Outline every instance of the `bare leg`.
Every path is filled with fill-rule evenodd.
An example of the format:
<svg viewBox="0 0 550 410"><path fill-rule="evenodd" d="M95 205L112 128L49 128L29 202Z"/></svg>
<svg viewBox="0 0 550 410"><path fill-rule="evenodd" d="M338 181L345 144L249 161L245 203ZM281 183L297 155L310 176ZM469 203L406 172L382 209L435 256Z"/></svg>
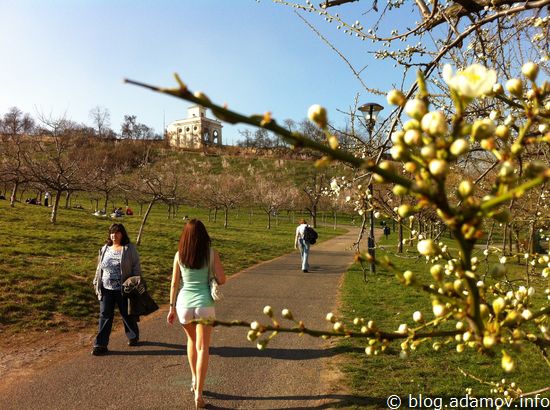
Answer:
<svg viewBox="0 0 550 410"><path fill-rule="evenodd" d="M202 399L202 393L208 367L209 357L209 349L212 330L212 326L198 324L196 330L196 349L197 347L196 372L197 376L196 381L195 399Z"/></svg>
<svg viewBox="0 0 550 410"><path fill-rule="evenodd" d="M187 324L182 326L183 327L187 336L187 356L192 375L192 380L194 388L196 388L197 372L196 374L197 364L197 339L197 334L196 330L197 326L196 324Z"/></svg>

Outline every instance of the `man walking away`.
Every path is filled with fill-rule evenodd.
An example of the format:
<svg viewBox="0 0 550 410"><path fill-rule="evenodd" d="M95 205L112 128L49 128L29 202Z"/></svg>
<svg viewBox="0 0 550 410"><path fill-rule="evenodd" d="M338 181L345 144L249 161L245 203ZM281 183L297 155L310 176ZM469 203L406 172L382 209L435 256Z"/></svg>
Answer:
<svg viewBox="0 0 550 410"><path fill-rule="evenodd" d="M305 239L304 236L305 230L308 225L305 219L301 218L299 224L296 229L295 240L295 249L300 249L301 259L301 267L303 272L308 272L309 267L308 260L310 245Z"/></svg>

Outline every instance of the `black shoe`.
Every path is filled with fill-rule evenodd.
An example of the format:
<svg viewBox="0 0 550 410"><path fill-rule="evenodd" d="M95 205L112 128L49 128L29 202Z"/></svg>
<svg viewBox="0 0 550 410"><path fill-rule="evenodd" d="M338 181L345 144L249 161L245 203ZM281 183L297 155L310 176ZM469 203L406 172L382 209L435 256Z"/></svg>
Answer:
<svg viewBox="0 0 550 410"><path fill-rule="evenodd" d="M302 270L302 272L307 273L308 271L309 270L306 269Z"/></svg>
<svg viewBox="0 0 550 410"><path fill-rule="evenodd" d="M105 346L94 346L92 351L91 354L95 356L102 356L107 354L108 352L108 348Z"/></svg>
<svg viewBox="0 0 550 410"><path fill-rule="evenodd" d="M134 339L129 339L128 344L127 342L128 346L137 346L139 342L139 338L132 338Z"/></svg>

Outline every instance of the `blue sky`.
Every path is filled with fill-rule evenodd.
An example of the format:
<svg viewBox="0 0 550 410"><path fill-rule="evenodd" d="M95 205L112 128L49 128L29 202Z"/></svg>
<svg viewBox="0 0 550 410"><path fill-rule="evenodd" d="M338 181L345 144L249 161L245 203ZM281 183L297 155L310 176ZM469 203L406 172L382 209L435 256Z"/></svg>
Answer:
<svg viewBox="0 0 550 410"><path fill-rule="evenodd" d="M90 125L89 111L97 105L110 110L112 128L118 132L124 115L129 114L161 133L163 124L186 117L187 102L124 84L123 77L162 86L174 86L173 73L178 72L191 90L204 92L213 100L246 114L272 112L275 119L303 120L310 104L319 103L327 107L331 120L337 125L345 125L345 116L336 111L349 109L358 91L362 102L377 102L387 106L384 97L367 94L342 59L316 36L290 8L267 1L241 0L106 1L62 0L3 0L0 4L0 115L14 105L36 117L40 114L56 118L65 115L70 119ZM305 17L335 44L358 69L368 65L363 77L367 86L389 89L400 80L400 73L390 65L374 60L367 51L367 43L343 34L316 14L303 13ZM333 9L343 15L350 13L350 24L359 18L366 29L373 14L360 15L370 6L370 2L359 2ZM234 143L239 137L237 130L245 127L224 125L224 143Z"/></svg>

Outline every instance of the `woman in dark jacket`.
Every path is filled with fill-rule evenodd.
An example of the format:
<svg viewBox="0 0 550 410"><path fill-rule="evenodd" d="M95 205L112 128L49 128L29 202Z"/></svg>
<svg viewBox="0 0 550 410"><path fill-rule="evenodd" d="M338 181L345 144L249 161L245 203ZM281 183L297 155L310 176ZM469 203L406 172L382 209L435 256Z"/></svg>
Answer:
<svg viewBox="0 0 550 410"><path fill-rule="evenodd" d="M136 346L139 340L139 329L135 318L128 315L128 301L122 292L122 285L130 276L141 276L141 271L139 255L135 246L131 244L127 233L123 225L119 223L115 223L110 226L106 243L99 251L98 261L95 278L93 283L100 303L99 330L94 343L92 354L97 356L106 354L113 322L115 306L117 306L122 317L129 346Z"/></svg>

